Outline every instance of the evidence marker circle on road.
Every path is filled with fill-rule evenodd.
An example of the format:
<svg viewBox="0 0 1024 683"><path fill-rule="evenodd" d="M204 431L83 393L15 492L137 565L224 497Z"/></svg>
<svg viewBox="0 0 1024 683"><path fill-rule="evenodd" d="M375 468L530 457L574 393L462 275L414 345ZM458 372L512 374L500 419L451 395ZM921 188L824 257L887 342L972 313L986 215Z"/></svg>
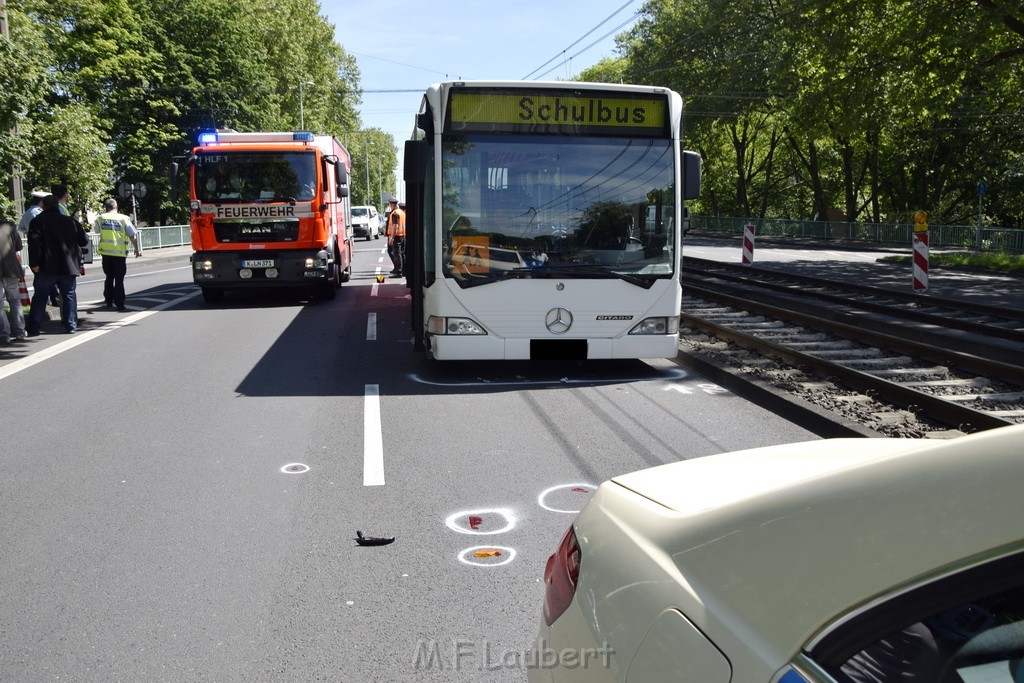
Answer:
<svg viewBox="0 0 1024 683"><path fill-rule="evenodd" d="M498 534L511 530L516 524L515 516L511 510L503 508L468 510L454 513L447 518L445 523L451 530L465 534L487 535Z"/></svg>
<svg viewBox="0 0 1024 683"><path fill-rule="evenodd" d="M574 483L555 486L547 489L540 494L537 502L543 508L549 511L560 513L575 514L580 512L583 506L598 487L591 484L581 483Z"/></svg>
<svg viewBox="0 0 1024 683"><path fill-rule="evenodd" d="M470 566L476 566L491 567L504 565L512 561L516 554L515 549L507 547L497 546L475 546L461 551L458 556L459 561Z"/></svg>
<svg viewBox="0 0 1024 683"><path fill-rule="evenodd" d="M291 474L304 473L310 470L310 466L300 463L294 463L283 466L280 470L283 473Z"/></svg>

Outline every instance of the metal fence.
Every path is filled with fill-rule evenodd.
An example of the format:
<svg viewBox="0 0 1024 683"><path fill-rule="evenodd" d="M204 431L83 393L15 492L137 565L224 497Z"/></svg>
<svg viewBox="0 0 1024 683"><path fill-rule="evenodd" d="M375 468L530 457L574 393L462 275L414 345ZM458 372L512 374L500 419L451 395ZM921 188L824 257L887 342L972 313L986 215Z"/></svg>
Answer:
<svg viewBox="0 0 1024 683"><path fill-rule="evenodd" d="M191 234L189 225L172 225L168 226L137 227L139 233L140 245L143 250L157 248L186 245L191 244Z"/></svg>
<svg viewBox="0 0 1024 683"><path fill-rule="evenodd" d="M143 251L168 247L187 245L191 244L191 234L189 225L171 225L165 226L137 227L140 246ZM28 257L27 240L23 240L23 248L21 254L23 264L28 264ZM93 231L88 234L92 242L94 255L99 239L99 235ZM99 261L98 257L94 256L94 261Z"/></svg>
<svg viewBox="0 0 1024 683"><path fill-rule="evenodd" d="M743 235L744 225L755 224L757 236L772 236L904 246L912 243L913 223L896 224L853 223L780 219L753 219L694 215L689 218L691 230L739 235ZM1008 228L940 225L929 225L929 243L930 247L971 249L981 251L1012 253L1024 253L1024 230Z"/></svg>

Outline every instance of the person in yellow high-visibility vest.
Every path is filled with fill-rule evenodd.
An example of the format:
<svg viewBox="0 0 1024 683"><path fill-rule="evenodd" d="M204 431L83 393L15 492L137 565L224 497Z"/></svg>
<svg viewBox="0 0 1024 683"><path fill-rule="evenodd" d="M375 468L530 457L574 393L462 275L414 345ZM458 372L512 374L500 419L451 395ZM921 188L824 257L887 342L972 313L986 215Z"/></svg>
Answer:
<svg viewBox="0 0 1024 683"><path fill-rule="evenodd" d="M96 217L93 228L100 236L97 251L102 257L102 266L105 277L103 297L105 307L115 307L119 311L126 311L124 281L127 269L126 261L128 253L128 244L132 245L136 257L142 256L137 236L137 231L128 216L117 212L117 203L115 199L109 198L104 201L105 212Z"/></svg>

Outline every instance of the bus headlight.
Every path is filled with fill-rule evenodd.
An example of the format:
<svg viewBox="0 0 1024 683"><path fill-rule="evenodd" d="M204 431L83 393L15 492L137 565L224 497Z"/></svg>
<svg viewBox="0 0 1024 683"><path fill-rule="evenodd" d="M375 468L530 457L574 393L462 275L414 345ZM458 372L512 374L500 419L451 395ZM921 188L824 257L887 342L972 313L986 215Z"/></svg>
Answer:
<svg viewBox="0 0 1024 683"><path fill-rule="evenodd" d="M441 335L486 335L487 333L473 320L466 318L430 316L427 322L427 331L430 334Z"/></svg>
<svg viewBox="0 0 1024 683"><path fill-rule="evenodd" d="M679 329L679 320L678 316L670 316L668 317L654 317L645 319L633 327L628 334L632 335L664 335L677 333Z"/></svg>

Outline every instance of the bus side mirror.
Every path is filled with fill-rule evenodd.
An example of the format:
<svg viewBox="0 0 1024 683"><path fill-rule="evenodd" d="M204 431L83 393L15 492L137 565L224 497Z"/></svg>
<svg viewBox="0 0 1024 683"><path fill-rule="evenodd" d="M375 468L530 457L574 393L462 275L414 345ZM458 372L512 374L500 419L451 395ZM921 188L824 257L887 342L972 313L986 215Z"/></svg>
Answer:
<svg viewBox="0 0 1024 683"><path fill-rule="evenodd" d="M426 140L409 140L405 142L404 159L404 179L406 183L421 183L425 182L427 172L428 144Z"/></svg>
<svg viewBox="0 0 1024 683"><path fill-rule="evenodd" d="M683 199L699 199L701 191L701 179L702 161L699 153L691 151L682 151Z"/></svg>
<svg viewBox="0 0 1024 683"><path fill-rule="evenodd" d="M177 201L179 195L178 184L179 164L173 161L170 163L169 174L169 192L168 196L169 200L173 202Z"/></svg>

